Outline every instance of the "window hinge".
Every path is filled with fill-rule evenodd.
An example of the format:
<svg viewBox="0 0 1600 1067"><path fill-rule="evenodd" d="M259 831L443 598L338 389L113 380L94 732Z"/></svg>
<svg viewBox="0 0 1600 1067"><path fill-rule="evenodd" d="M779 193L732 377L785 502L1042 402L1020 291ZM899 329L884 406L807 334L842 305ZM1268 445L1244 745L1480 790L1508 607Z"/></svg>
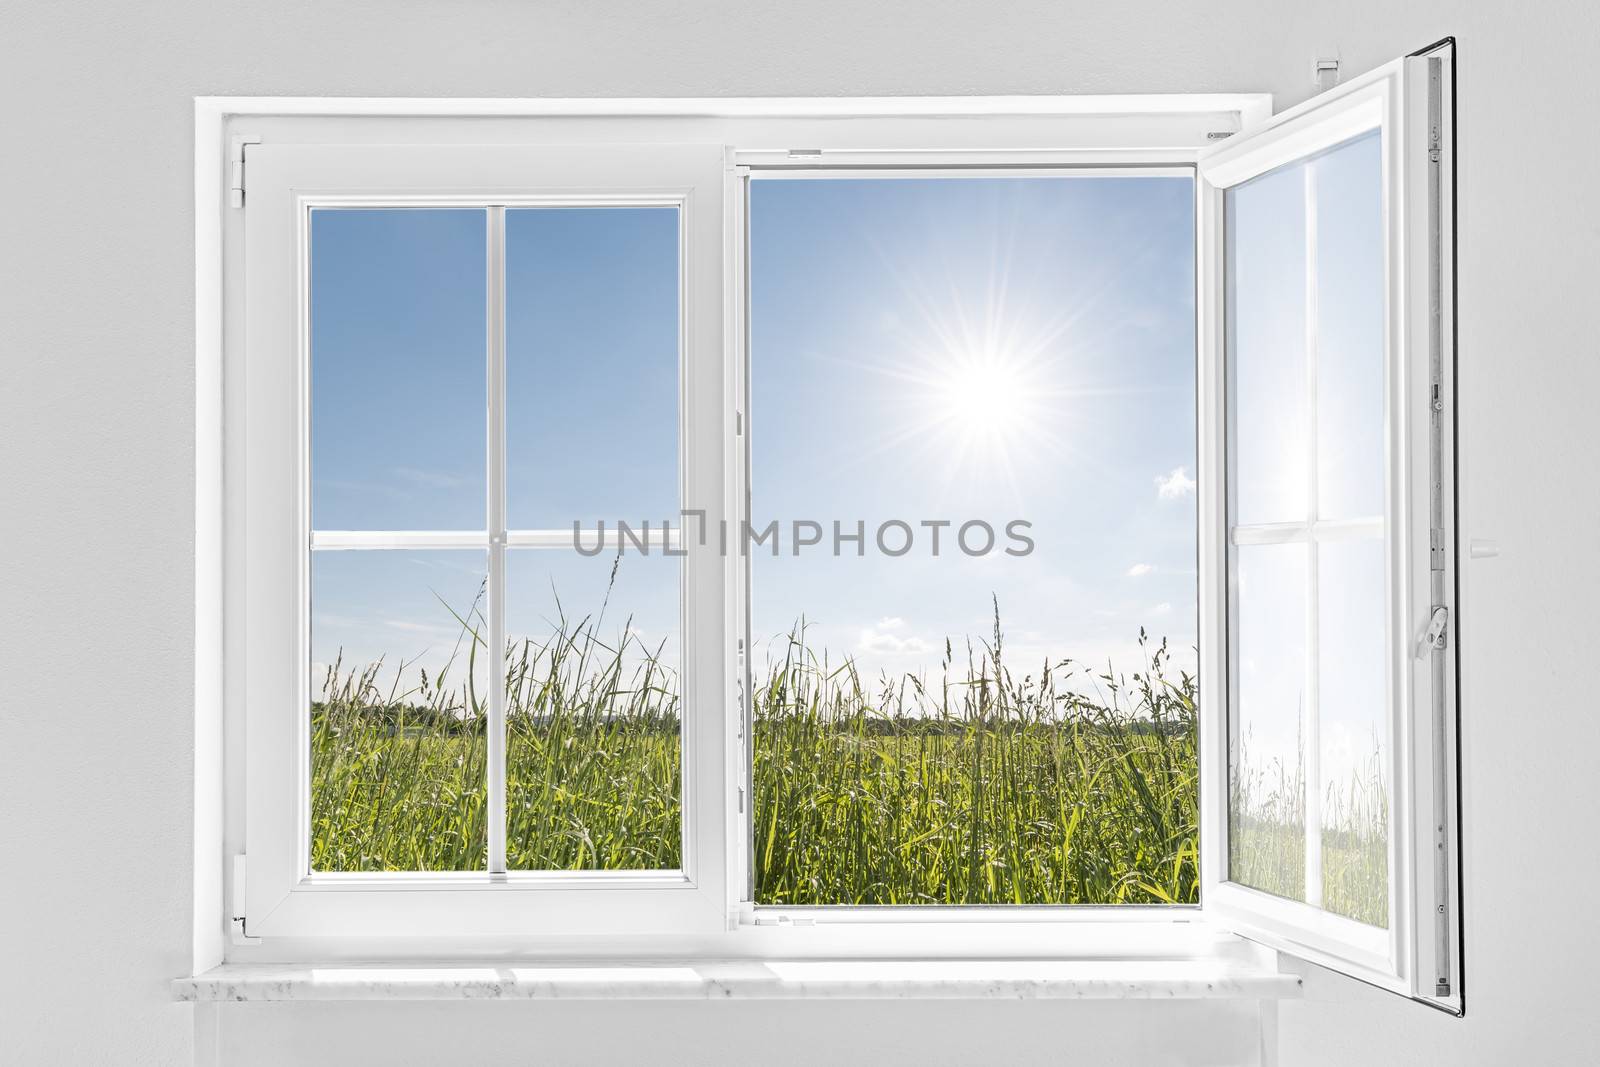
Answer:
<svg viewBox="0 0 1600 1067"><path fill-rule="evenodd" d="M1417 658L1423 658L1433 651L1445 649L1447 642L1448 609L1442 606L1438 606L1433 609L1428 626L1417 648Z"/></svg>
<svg viewBox="0 0 1600 1067"><path fill-rule="evenodd" d="M230 925L230 939L232 944L239 945L257 945L262 943L262 938L251 936L247 933L246 919L242 916L232 918Z"/></svg>
<svg viewBox="0 0 1600 1067"><path fill-rule="evenodd" d="M741 814L745 812L745 791L742 786L737 789L738 812Z"/></svg>
<svg viewBox="0 0 1600 1067"><path fill-rule="evenodd" d="M230 189L232 206L239 208L244 207L246 186L245 181L246 149L248 145L261 143L260 138L240 135L232 138L230 161Z"/></svg>
<svg viewBox="0 0 1600 1067"><path fill-rule="evenodd" d="M245 854L238 854L233 857L232 907L230 911L230 936L233 944L240 945L261 944L262 938L248 935L245 903L247 878L247 859Z"/></svg>

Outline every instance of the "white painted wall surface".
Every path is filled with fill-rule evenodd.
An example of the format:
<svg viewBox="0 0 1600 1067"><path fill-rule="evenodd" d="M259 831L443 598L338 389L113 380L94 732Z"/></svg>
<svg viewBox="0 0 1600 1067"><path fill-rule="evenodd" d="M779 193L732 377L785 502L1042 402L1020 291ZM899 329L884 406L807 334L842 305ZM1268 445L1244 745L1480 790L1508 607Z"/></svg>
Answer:
<svg viewBox="0 0 1600 1067"><path fill-rule="evenodd" d="M195 622L192 97L196 95L815 95L1270 90L1284 106L1309 95L1311 58L1334 48L1354 73L1453 32L1460 38L1461 390L1467 536L1500 539L1504 557L1470 564L1464 622L1468 1016L1459 1022L1316 973L1307 1000L1280 1009L1284 1064L1600 1063L1600 1035L1589 985L1600 945L1591 897L1600 882L1594 796L1600 739L1593 606L1600 596L1599 351L1591 319L1600 300L1598 9L1583 0L1541 3L1254 0L1162 4L1144 0L521 0L11 0L0 7L0 832L0 1063L184 1064L194 1056L193 1008L169 1003L166 982L191 963ZM1216 1038L1198 1063L1237 1062L1228 1016L1158 1005L588 1005L250 1006L227 1009L218 1045L230 1063L435 1063L458 1052L500 1050L507 1062L577 1062L590 1050L620 1062L785 1062L1175 1062L1170 1028L1193 1024Z"/></svg>
<svg viewBox="0 0 1600 1067"><path fill-rule="evenodd" d="M550 1003L255 1004L224 1006L216 1062L232 1067L275 1067L292 1064L377 1064L413 1067L497 1062L509 1065L581 1064L585 1067L700 1067L711 1064L787 1067L864 1064L882 1067L904 1063L957 1067L1035 1063L1071 1063L1109 1067L1196 1064L1212 1067L1257 1063L1258 1021L1254 1002L1172 1002L1156 1005L1120 1001L911 1003L893 1002L714 1002Z"/></svg>

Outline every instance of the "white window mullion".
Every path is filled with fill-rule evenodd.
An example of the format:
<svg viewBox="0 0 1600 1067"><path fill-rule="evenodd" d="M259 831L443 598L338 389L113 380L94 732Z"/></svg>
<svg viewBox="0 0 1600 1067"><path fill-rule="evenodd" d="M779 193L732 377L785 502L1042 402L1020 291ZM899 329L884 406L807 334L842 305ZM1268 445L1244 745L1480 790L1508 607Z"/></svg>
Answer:
<svg viewBox="0 0 1600 1067"><path fill-rule="evenodd" d="M505 207L492 205L488 210L487 297L487 408L487 508L489 532L488 582L486 599L489 689L487 714L487 869L492 876L506 874L506 770L505 643L506 455L505 422L506 306Z"/></svg>
<svg viewBox="0 0 1600 1067"><path fill-rule="evenodd" d="M1319 545L1334 542L1382 539L1385 530L1382 516L1352 519L1321 519L1311 523L1302 522L1264 523L1231 527L1229 532L1230 542L1235 546L1268 545L1313 542Z"/></svg>
<svg viewBox="0 0 1600 1067"><path fill-rule="evenodd" d="M1319 548L1316 533L1319 512L1318 453L1318 259L1317 166L1314 160L1303 168L1304 214L1305 290L1304 318L1307 403L1306 413L1307 527L1310 532L1306 558L1306 681L1302 728L1303 744L1305 863L1305 902L1317 908L1322 906L1322 844L1320 742L1320 645Z"/></svg>
<svg viewBox="0 0 1600 1067"><path fill-rule="evenodd" d="M660 524L654 522L630 524L626 535L615 523L607 522L603 531L597 524L583 524L577 529L505 530L505 544L511 547L574 550L590 555L597 555L604 551L611 555L621 551L643 554L681 555L686 550L683 524L674 525L664 519ZM701 531L691 524L691 535L698 540ZM707 531L707 537L719 537L718 531Z"/></svg>
<svg viewBox="0 0 1600 1067"><path fill-rule="evenodd" d="M310 532L310 548L315 551L415 549L480 549L487 542L488 534L483 530L471 531L315 530Z"/></svg>

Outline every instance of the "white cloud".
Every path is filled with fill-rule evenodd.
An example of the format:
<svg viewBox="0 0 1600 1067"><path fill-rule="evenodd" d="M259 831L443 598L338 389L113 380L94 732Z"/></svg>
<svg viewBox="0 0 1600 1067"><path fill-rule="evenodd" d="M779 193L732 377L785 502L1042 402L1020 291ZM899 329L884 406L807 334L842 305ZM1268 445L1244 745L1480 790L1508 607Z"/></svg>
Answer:
<svg viewBox="0 0 1600 1067"><path fill-rule="evenodd" d="M1162 602L1155 605L1150 609L1149 614L1159 616L1170 614L1172 610L1172 605L1168 602Z"/></svg>
<svg viewBox="0 0 1600 1067"><path fill-rule="evenodd" d="M1142 577L1147 575L1153 571L1153 566L1147 563L1136 563L1130 567L1126 573L1126 577L1137 578Z"/></svg>
<svg viewBox="0 0 1600 1067"><path fill-rule="evenodd" d="M1188 475L1186 467L1179 466L1166 475L1157 476L1155 480L1160 499L1178 499L1194 493L1196 486L1194 479Z"/></svg>
<svg viewBox="0 0 1600 1067"><path fill-rule="evenodd" d="M462 628L458 625L453 626L442 624L421 623L409 620L395 619L387 619L383 621L386 627L404 632L440 637L448 637L462 632Z"/></svg>
<svg viewBox="0 0 1600 1067"><path fill-rule="evenodd" d="M444 472L404 466L392 467L392 473L399 479L418 487L428 489L446 489L468 487L475 484L470 478Z"/></svg>
<svg viewBox="0 0 1600 1067"><path fill-rule="evenodd" d="M914 636L901 636L906 624L901 617L886 617L879 620L875 625L860 632L857 648L858 653L864 655L905 654L920 654L929 651L930 645L921 638Z"/></svg>

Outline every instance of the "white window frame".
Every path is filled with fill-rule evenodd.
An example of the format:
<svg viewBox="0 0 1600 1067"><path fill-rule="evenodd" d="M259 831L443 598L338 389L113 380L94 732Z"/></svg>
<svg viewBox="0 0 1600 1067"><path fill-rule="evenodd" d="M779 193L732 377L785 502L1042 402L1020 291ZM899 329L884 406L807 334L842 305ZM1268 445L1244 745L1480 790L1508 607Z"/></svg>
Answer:
<svg viewBox="0 0 1600 1067"><path fill-rule="evenodd" d="M1202 828L1202 895L1207 915L1265 943L1456 1014L1464 1010L1460 976L1459 823L1456 758L1457 641L1426 649L1418 645L1441 607L1452 638L1457 624L1455 518L1453 256L1453 40L1447 40L1372 71L1277 116L1255 131L1203 154L1200 165L1202 243L1208 257L1201 307L1214 313L1203 325L1200 447L1201 677L1234 679L1231 613L1232 554L1228 545L1319 540L1313 521L1234 528L1229 503L1226 360L1224 190L1374 130L1381 131L1386 314L1384 331L1386 510L1383 523L1388 591L1385 649L1388 665L1389 925L1380 929L1228 880L1229 724L1214 717L1202 753ZM1334 524L1327 537L1371 535L1367 523Z"/></svg>
<svg viewBox="0 0 1600 1067"><path fill-rule="evenodd" d="M309 707L309 561L311 552L443 548L481 549L491 578L486 627L491 647L504 646L503 567L508 547L534 551L570 542L571 531L505 529L504 212L525 207L670 206L679 212L680 329L681 499L715 523L727 510L719 453L722 353L719 289L721 274L721 147L712 146L497 146L270 144L252 151L253 181L244 216L246 324L234 400L242 414L244 485L237 515L244 581L228 618L243 635L244 832L248 846L243 897L248 936L393 936L416 930L481 936L526 929L711 930L723 925L726 844L715 799L722 793L725 697L714 689L728 676L721 627L727 567L707 545L683 544L682 651L684 862L682 871L506 872L503 664L491 656L488 711L489 869L483 872L335 873L309 871L307 718L281 709ZM475 531L312 531L309 504L309 220L314 209L401 207L484 207L487 228L487 529Z"/></svg>
<svg viewBox="0 0 1600 1067"><path fill-rule="evenodd" d="M1204 169L1208 214L1217 226L1223 225L1222 197L1226 189L1374 130L1382 133L1386 307L1401 311L1385 316L1385 376L1403 364L1404 345L1394 332L1402 328L1406 296L1395 230L1405 224L1403 215L1393 209L1399 192L1391 109L1396 106L1392 78L1385 71L1346 84L1311 102L1322 120L1314 127L1275 137L1266 132L1239 152L1218 151ZM1282 929L1293 923L1313 928L1318 943L1356 958L1376 973L1390 969L1400 930L1380 930L1321 909L1319 871L1311 864L1311 837L1321 831L1316 719L1315 672L1307 696L1305 759L1308 767L1306 791L1307 895L1319 899L1298 903L1228 880L1227 841L1201 843L1213 851L1215 883L1209 888L1217 907L1257 913L1259 922ZM1295 522L1238 524L1229 498L1219 502L1226 560L1216 569L1227 585L1219 607L1227 627L1201 646L1217 645L1229 659L1211 676L1228 678L1230 707L1237 699L1238 643L1231 606L1236 602L1237 557L1230 547L1300 543L1308 545L1306 613L1313 620L1318 607L1316 547L1326 541L1381 538L1389 568L1397 569L1401 582L1415 562L1396 553L1407 541L1404 528L1386 534L1383 516L1331 522L1318 520L1314 479L1307 482L1307 518ZM1387 763L1384 770L1397 806L1403 804L1407 778L1401 754L1394 751L1392 728L1386 735ZM1396 436L1407 428L1393 425L1399 411L1385 403L1385 457L1394 453ZM1225 323L1219 323L1213 360L1227 390ZM1406 858L1390 835L1389 872L1396 881L1404 880ZM1218 490L1229 493L1231 482L1226 468L1208 480L1208 498ZM1393 724L1405 695L1386 691L1386 719ZM1308 418L1314 418L1317 378L1308 372ZM1393 635L1407 620L1386 620L1385 650L1394 647ZM1306 463L1314 470L1318 441L1309 430ZM1308 241L1307 288L1314 284L1314 244ZM1403 486L1389 486L1385 511L1395 511L1392 495L1404 492ZM1307 306L1307 336L1315 327L1314 304ZM1315 348L1308 343L1307 361L1315 363ZM1226 440L1229 433L1226 418L1218 429ZM1314 629L1307 650L1315 660ZM1224 240L1216 241L1217 250L1225 256ZM1220 266L1215 280L1226 284ZM1224 464L1231 440L1222 447ZM1231 747L1231 733L1220 742Z"/></svg>
<svg viewBox="0 0 1600 1067"><path fill-rule="evenodd" d="M1214 951L1219 930L1195 920L1210 915L1215 878L1214 832L1202 844L1203 906L850 908L754 908L748 900L748 814L740 814L738 787L750 768L736 729L725 729L696 752L715 749L720 792L713 816L727 865L705 887L715 898L711 923L614 906L643 887L595 886L593 902L550 921L551 888L528 879L529 893L474 889L448 876L309 893L321 914L292 915L275 931L250 894L261 877L276 878L276 891L300 876L277 859L264 876L259 844L247 838L246 770L253 764L242 664L250 645L242 624L247 571L239 527L248 457L228 428L240 426L245 280L241 214L230 201L239 189L249 194L257 144L574 146L708 144L731 146L723 171L720 309L723 473L728 513L736 516L747 477L745 443L735 428L745 409L743 186L749 169L950 167L954 168L1171 167L1195 174L1208 149L1222 139L1269 125L1270 95L1234 94L1095 97L699 100L488 100L203 98L196 101L198 414L197 697L196 865L199 899L219 900L230 961L501 956L510 954L872 957L876 958L1190 955ZM744 633L744 568L730 568L720 619L722 725L736 724L742 671L734 635ZM1199 471L1215 474L1206 410L1220 401L1211 346L1210 270L1197 270ZM1197 179L1197 267L1215 255L1214 215ZM1202 643L1206 629L1208 532L1202 498ZM1201 747L1209 753L1221 738L1202 698ZM1215 796L1202 783L1202 825L1214 825ZM510 902L484 912L462 905L469 898Z"/></svg>

